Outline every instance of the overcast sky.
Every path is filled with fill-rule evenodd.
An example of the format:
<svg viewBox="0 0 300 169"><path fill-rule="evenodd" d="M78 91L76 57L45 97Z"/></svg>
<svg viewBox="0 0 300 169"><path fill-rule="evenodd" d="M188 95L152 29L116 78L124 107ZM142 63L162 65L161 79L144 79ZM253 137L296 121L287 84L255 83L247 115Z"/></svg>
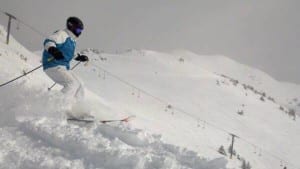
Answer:
<svg viewBox="0 0 300 169"><path fill-rule="evenodd" d="M78 48L82 49L90 47L112 52L129 48L138 48L162 51L170 51L174 49L187 49L199 54L220 54L225 55L245 64L261 69L279 80L300 83L299 67L300 59L300 0L64 0L0 0L0 8L13 14L46 34L51 34L53 31L64 27L67 16L78 16L84 21L86 29L78 41ZM20 24L20 30L13 29L13 35L27 47L34 50L42 49L42 38ZM0 14L0 24L7 26L7 17ZM15 22L13 28L18 27Z"/></svg>

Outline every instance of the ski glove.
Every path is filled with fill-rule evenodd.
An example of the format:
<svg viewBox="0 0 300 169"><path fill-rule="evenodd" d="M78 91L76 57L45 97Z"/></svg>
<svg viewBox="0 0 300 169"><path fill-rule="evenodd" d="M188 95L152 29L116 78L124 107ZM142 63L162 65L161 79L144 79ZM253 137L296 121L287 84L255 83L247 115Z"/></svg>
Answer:
<svg viewBox="0 0 300 169"><path fill-rule="evenodd" d="M61 51L59 50L55 47L50 47L48 50L48 51L56 60L60 60L65 58L64 57Z"/></svg>
<svg viewBox="0 0 300 169"><path fill-rule="evenodd" d="M84 62L89 61L89 59L86 55L82 55L78 54L78 56L74 59L77 61Z"/></svg>

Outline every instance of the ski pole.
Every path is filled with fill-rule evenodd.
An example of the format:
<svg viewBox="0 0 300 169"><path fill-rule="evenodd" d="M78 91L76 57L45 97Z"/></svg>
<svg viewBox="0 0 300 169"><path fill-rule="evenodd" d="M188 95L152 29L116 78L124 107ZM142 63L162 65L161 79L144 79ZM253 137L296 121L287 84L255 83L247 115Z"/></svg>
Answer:
<svg viewBox="0 0 300 169"><path fill-rule="evenodd" d="M24 72L24 74L17 77L9 81L2 84L0 84L0 87L4 86L21 78L27 75L28 74L29 74L35 71L36 70L40 69L42 66L42 65L39 66L33 69L28 72Z"/></svg>
<svg viewBox="0 0 300 169"><path fill-rule="evenodd" d="M53 83L53 85L51 85L48 89L49 92L56 84L56 83L57 82ZM79 62L75 64L71 69L72 70L78 66L81 62Z"/></svg>

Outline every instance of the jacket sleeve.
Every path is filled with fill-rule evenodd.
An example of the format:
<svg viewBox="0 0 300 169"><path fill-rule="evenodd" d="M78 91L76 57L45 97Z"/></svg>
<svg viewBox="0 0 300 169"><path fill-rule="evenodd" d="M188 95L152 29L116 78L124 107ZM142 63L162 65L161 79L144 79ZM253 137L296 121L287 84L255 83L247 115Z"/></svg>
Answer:
<svg viewBox="0 0 300 169"><path fill-rule="evenodd" d="M44 43L44 48L47 52L49 48L51 47L55 47L58 45L56 44L61 44L65 42L66 38L66 33L64 31L60 30L55 32L47 38Z"/></svg>

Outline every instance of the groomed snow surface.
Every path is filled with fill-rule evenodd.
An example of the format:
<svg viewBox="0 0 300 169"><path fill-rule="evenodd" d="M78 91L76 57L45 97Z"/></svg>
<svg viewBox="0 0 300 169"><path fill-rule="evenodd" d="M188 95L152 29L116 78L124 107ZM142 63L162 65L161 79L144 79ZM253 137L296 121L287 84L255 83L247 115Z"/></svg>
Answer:
<svg viewBox="0 0 300 169"><path fill-rule="evenodd" d="M299 85L287 84L278 82L262 72L237 63L222 56L199 56L187 51L177 51L170 54L143 50L132 50L117 54L106 54L93 49L88 49L82 52L90 56L91 61L86 65L82 64L73 71L81 78L86 88L86 99L78 106L74 108L74 112L81 111L89 112L98 119L117 119L135 114L136 118L128 123L120 123L102 124L98 123L86 124L66 121L64 112L66 108L60 90L61 86L57 85L50 92L46 89L54 83L40 70L0 89L0 169L64 168L111 169L189 169L208 169L241 168L243 159L251 164L252 168L263 169L280 169L285 166L296 169L300 164L298 157L300 150L300 124L297 116L288 116L285 111L290 107L288 102L300 94L300 89ZM3 44L6 33L0 26L0 83L4 82L25 72L39 65L42 57L29 51L12 38L10 45ZM241 139L236 138L235 147L236 155L230 160L227 146L231 145L231 137L224 130L237 134ZM225 150L225 156L217 152L222 145ZM247 88L242 84L254 86L256 90ZM274 97L275 102L267 98ZM294 108L296 103L290 106Z"/></svg>

